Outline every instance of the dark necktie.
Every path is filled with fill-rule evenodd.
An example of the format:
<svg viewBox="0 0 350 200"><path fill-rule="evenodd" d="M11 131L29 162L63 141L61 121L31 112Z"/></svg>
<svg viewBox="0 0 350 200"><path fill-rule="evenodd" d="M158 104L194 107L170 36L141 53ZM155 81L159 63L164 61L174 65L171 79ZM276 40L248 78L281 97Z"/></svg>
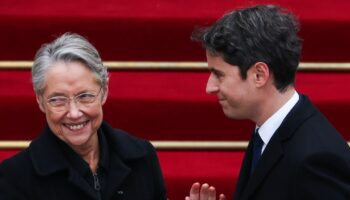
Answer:
<svg viewBox="0 0 350 200"><path fill-rule="evenodd" d="M254 134L253 139L253 153L251 167L251 172L250 174L252 175L259 160L261 156L262 148L264 143L260 136L258 132L259 129L257 129Z"/></svg>

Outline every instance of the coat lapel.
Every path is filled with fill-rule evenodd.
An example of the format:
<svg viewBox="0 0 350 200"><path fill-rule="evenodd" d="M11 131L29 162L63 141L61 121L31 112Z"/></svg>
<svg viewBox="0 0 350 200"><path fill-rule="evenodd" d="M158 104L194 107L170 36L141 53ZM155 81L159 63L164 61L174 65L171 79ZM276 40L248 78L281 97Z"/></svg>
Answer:
<svg viewBox="0 0 350 200"><path fill-rule="evenodd" d="M97 197L96 193L92 190L90 189L91 187L83 178L83 177L79 175L76 171L72 170L70 170L70 174L68 178L69 183L70 182L80 190L93 199L97 199Z"/></svg>
<svg viewBox="0 0 350 200"><path fill-rule="evenodd" d="M107 199L112 199L112 197L115 193L116 192L121 192L120 187L125 180L125 179L129 174L131 171L131 169L122 162L119 157L115 156L112 156L110 162L110 169L114 169L109 171L107 181L109 183L107 186L106 193Z"/></svg>
<svg viewBox="0 0 350 200"><path fill-rule="evenodd" d="M132 171L128 164L134 161L141 159L146 156L145 150L143 146L137 140L133 140L128 134L120 130L116 130L111 127L105 122L103 122L101 127L111 148L110 161L110 169L108 175L108 181L107 179L108 184L106 192L107 194L107 199L111 199L113 195L117 192L119 194L123 194L122 187L126 179L131 172Z"/></svg>
<svg viewBox="0 0 350 200"><path fill-rule="evenodd" d="M96 194L91 190L89 190L90 187L86 181L81 179L83 178L71 168L69 163L68 163L67 159L64 155L59 144L60 140L56 138L48 127L45 127L43 133L35 140L31 143L29 148L30 150L30 154L32 162L37 174L41 176L49 176L56 173L60 171L67 171L67 181L71 182L75 186L93 199L96 198Z"/></svg>
<svg viewBox="0 0 350 200"><path fill-rule="evenodd" d="M41 135L36 139L31 142L29 149L30 157L33 163L34 168L37 174L41 176L47 176L58 171L68 169L69 166L64 156L60 150L59 145L57 142L58 139L53 135L48 127L45 128Z"/></svg>

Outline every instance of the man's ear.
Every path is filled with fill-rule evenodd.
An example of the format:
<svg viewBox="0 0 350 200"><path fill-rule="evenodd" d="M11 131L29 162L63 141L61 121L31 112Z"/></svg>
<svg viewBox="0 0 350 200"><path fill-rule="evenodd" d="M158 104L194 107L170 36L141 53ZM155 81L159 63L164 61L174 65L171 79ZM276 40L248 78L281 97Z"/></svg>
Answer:
<svg viewBox="0 0 350 200"><path fill-rule="evenodd" d="M257 87L261 87L265 85L267 85L266 84L270 78L270 72L269 68L267 64L263 62L258 62L254 64L252 68L253 69L252 73L253 71L254 78L254 82Z"/></svg>
<svg viewBox="0 0 350 200"><path fill-rule="evenodd" d="M38 104L41 111L45 113L45 110L43 105L43 101L41 96L36 95L36 100Z"/></svg>

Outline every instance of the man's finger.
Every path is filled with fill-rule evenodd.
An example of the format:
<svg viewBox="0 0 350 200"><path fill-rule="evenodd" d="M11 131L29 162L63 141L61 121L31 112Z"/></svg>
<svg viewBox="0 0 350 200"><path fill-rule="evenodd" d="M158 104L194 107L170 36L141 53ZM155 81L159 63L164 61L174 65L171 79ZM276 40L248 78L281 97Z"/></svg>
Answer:
<svg viewBox="0 0 350 200"><path fill-rule="evenodd" d="M206 183L204 183L200 189L200 200L208 200L209 198L209 185Z"/></svg>
<svg viewBox="0 0 350 200"><path fill-rule="evenodd" d="M216 191L215 187L211 186L208 188L208 200L216 200Z"/></svg>
<svg viewBox="0 0 350 200"><path fill-rule="evenodd" d="M199 199L200 195L200 183L197 182L193 184L190 190L190 195L188 200L201 200Z"/></svg>
<svg viewBox="0 0 350 200"><path fill-rule="evenodd" d="M220 200L226 200L226 196L224 194L220 194L219 199Z"/></svg>

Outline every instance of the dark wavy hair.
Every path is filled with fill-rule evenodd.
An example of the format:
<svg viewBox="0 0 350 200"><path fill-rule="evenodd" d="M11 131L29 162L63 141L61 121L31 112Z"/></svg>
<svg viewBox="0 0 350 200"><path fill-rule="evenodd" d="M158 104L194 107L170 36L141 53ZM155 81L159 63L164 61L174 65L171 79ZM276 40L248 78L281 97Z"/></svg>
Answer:
<svg viewBox="0 0 350 200"><path fill-rule="evenodd" d="M299 30L299 24L296 18L290 13L277 6L269 5L259 5L257 6L233 11L225 15L210 27L204 28L196 28L192 35L193 40L201 42L205 49L215 56L220 56L228 63L239 67L241 76L243 80L247 78L247 72L250 67L257 62L265 62L274 76L274 84L279 91L283 91L289 85L294 85L295 76L300 58L302 41L297 34Z"/></svg>

